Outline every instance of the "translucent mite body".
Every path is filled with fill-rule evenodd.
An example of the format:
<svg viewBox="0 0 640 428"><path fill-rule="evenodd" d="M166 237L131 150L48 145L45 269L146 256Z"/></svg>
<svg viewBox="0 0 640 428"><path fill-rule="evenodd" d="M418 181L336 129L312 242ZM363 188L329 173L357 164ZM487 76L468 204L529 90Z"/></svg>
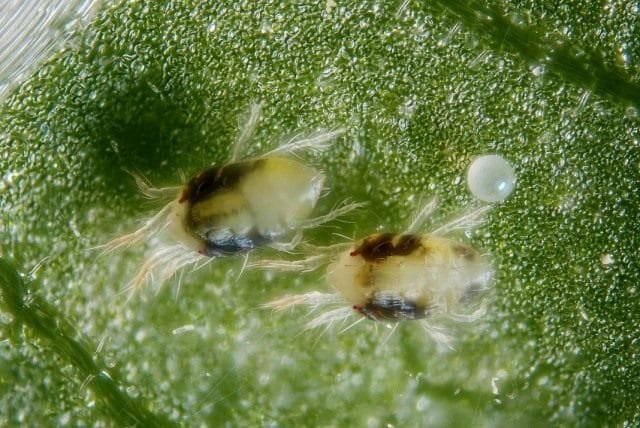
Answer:
<svg viewBox="0 0 640 428"><path fill-rule="evenodd" d="M435 207L434 200L425 205L405 233L375 233L355 242L316 249L318 253L303 260L293 261L260 261L258 266L263 268L296 271L309 271L328 263L326 276L329 287L333 289L334 293L313 292L296 295L288 295L271 302L266 306L279 310L299 305L304 305L314 308L339 305L335 309L322 313L308 323L307 327L316 327L344 319L354 312L366 319L384 321L420 320L440 314L460 319L475 319L481 312L468 315L459 312L461 304L475 292L486 287L491 275L491 270L487 259L474 248L443 236L450 230L474 225L487 209L482 208L455 220L429 233L422 233L418 230Z"/></svg>
<svg viewBox="0 0 640 428"><path fill-rule="evenodd" d="M135 232L115 239L101 247L107 252L143 241L165 229L176 244L157 246L129 285L134 289L139 288L146 280L155 276L162 282L186 265L208 262L213 258L229 255L244 254L257 247L268 246L279 249L291 249L301 240L301 230L330 220L356 208L359 204L344 205L321 217L309 218L323 190L324 176L321 172L289 156L295 152L306 150L316 151L325 149L331 141L341 134L342 130L320 131L308 136L295 138L267 154L248 160L235 160L240 149L251 138L260 115L260 105L253 105L250 116L235 145L230 161L220 166L212 166L197 174L182 186L157 189L150 186L139 176L133 175L142 193L151 198L174 198Z"/></svg>
<svg viewBox="0 0 640 428"><path fill-rule="evenodd" d="M450 312L477 283L487 271L486 263L475 249L445 238L429 235L382 233L369 236L338 256L329 266L327 272L328 283L359 313L369 319L394 321L423 318L433 312Z"/></svg>
<svg viewBox="0 0 640 428"><path fill-rule="evenodd" d="M310 215L321 193L324 177L320 172L297 161L282 157L274 156L247 161L233 163L220 167L212 167L200 173L189 181L173 204L173 214L179 221L180 232L186 242L193 240L193 249L206 256L213 257L244 252L259 246L271 244L302 225Z"/></svg>

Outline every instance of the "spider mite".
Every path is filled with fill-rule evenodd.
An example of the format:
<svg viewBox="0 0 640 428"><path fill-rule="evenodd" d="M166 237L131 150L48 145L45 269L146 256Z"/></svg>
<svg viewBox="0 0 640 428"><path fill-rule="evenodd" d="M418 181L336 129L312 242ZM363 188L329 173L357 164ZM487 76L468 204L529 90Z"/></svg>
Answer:
<svg viewBox="0 0 640 428"><path fill-rule="evenodd" d="M476 291L486 287L491 275L490 264L479 251L468 245L444 236L453 229L473 226L486 211L486 207L474 211L428 233L421 231L427 217L435 208L435 201L431 201L422 208L409 228L401 233L375 233L355 242L316 249L319 253L298 261L258 261L255 265L262 268L297 271L309 271L327 263L326 280L335 293L323 293L317 292L285 296L266 305L280 311L300 304L314 308L339 305L336 309L323 313L308 323L308 327L316 327L345 319L351 313L355 313L365 319L380 321L422 320L437 315L450 315L454 318L471 320L478 317L481 312L468 316L456 315L461 303ZM434 336L438 336L437 331L430 331Z"/></svg>
<svg viewBox="0 0 640 428"><path fill-rule="evenodd" d="M182 186L163 188L153 188L140 177L133 175L141 192L149 198L174 198L135 232L117 238L100 247L107 252L141 242L166 229L174 244L157 246L132 280L130 287L135 290L155 274L162 283L184 266L203 263L222 256L245 254L256 247L265 246L283 250L291 249L300 241L302 230L333 219L355 208L361 204L345 204L320 217L309 218L322 191L325 176L319 171L291 156L300 151L320 151L329 147L331 141L343 133L342 129L322 130L307 136L299 135L262 156L245 160L237 160L239 152L252 136L260 116L260 104L254 104L235 144L229 161L222 165L212 166L195 175Z"/></svg>

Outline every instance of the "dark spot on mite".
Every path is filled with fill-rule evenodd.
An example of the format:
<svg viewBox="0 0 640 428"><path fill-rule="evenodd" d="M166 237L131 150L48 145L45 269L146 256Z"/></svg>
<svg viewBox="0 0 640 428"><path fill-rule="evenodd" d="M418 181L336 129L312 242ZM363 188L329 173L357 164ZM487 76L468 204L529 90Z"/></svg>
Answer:
<svg viewBox="0 0 640 428"><path fill-rule="evenodd" d="M399 235L392 233L384 233L367 238L354 250L349 254L352 256L361 255L367 261L380 261L391 256L401 256L408 255L412 253L421 246L421 238L417 235Z"/></svg>
<svg viewBox="0 0 640 428"><path fill-rule="evenodd" d="M459 245L453 245L452 249L455 255L456 255L463 258L468 261L472 261L475 259L476 255L477 254L475 250L467 246L457 244Z"/></svg>
<svg viewBox="0 0 640 428"><path fill-rule="evenodd" d="M226 189L234 187L239 182L241 178L253 171L261 167L265 159L233 163L220 167L212 167L205 170L191 179L188 183L179 201L180 202L188 201L192 205L207 198L222 189Z"/></svg>
<svg viewBox="0 0 640 428"><path fill-rule="evenodd" d="M383 321L393 321L414 320L424 318L428 315L428 311L426 307L407 300L397 296L389 295L377 295L364 305L353 306L355 310L367 318L372 320Z"/></svg>
<svg viewBox="0 0 640 428"><path fill-rule="evenodd" d="M213 231L208 233L203 237L206 245L204 252L205 255L211 257L219 257L229 255L233 255L247 252L258 246L265 245L273 240L260 234L255 230L250 231L247 235L239 235L228 229Z"/></svg>

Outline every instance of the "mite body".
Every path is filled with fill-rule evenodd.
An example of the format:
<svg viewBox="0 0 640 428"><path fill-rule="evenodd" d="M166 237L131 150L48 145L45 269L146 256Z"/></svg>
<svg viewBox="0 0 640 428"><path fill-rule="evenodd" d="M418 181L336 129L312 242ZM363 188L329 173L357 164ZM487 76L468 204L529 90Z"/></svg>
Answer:
<svg viewBox="0 0 640 428"><path fill-rule="evenodd" d="M366 319L384 321L420 320L442 315L460 319L475 319L481 312L475 311L473 315L466 315L461 303L467 300L476 292L486 287L491 276L491 269L486 257L470 246L444 236L453 229L473 227L488 208L481 208L457 219L429 233L421 233L419 229L435 208L435 201L431 201L422 208L409 228L404 233L375 233L356 242L315 249L318 253L305 259L296 261L262 261L256 264L262 268L288 271L311 271L327 263L326 280L333 293L312 292L298 295L287 295L266 305L279 311L299 304L315 308L326 306L339 306L316 317L308 323L307 327L316 327L344 319L354 312ZM429 330L436 338L444 340L444 336Z"/></svg>
<svg viewBox="0 0 640 428"><path fill-rule="evenodd" d="M431 313L451 311L480 282L487 271L487 265L478 252L470 247L445 238L429 235L381 233L369 236L338 256L329 266L327 272L328 283L359 313L372 320L408 320L424 318Z"/></svg>
<svg viewBox="0 0 640 428"><path fill-rule="evenodd" d="M259 246L272 244L303 225L304 221L308 219L322 191L324 176L318 171L295 160L283 157L274 156L254 160L239 162L207 169L190 180L181 192L175 204L176 217L181 219L182 233L191 235L197 242L194 249L203 255L214 257L245 252Z"/></svg>
<svg viewBox="0 0 640 428"><path fill-rule="evenodd" d="M151 198L173 198L160 211L135 232L115 239L101 247L107 252L143 241L166 229L174 245L158 245L130 283L130 288L137 289L148 279L153 277L163 282L184 266L197 263L206 263L216 257L246 253L257 247L264 246L287 250L295 247L301 238L301 231L333 219L361 205L346 204L320 217L309 218L323 190L324 176L321 172L292 158L292 154L305 150L318 151L327 148L330 142L341 134L342 130L320 131L308 136L299 136L262 156L247 160L235 160L240 149L251 138L260 115L260 105L253 105L249 119L236 142L230 161L220 166L212 166L197 174L181 187L153 188L139 176L133 175L142 193Z"/></svg>

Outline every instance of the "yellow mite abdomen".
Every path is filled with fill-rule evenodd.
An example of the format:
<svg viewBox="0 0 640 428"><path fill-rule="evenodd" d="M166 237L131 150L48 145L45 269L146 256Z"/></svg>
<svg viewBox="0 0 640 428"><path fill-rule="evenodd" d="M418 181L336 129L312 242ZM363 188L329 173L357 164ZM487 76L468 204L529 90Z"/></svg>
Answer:
<svg viewBox="0 0 640 428"><path fill-rule="evenodd" d="M248 211L252 213L255 227L261 235L280 235L290 229L295 228L310 216L321 193L324 177L321 173L314 169L288 158L278 157L266 158L260 167L246 177L240 184L240 191L246 199Z"/></svg>

